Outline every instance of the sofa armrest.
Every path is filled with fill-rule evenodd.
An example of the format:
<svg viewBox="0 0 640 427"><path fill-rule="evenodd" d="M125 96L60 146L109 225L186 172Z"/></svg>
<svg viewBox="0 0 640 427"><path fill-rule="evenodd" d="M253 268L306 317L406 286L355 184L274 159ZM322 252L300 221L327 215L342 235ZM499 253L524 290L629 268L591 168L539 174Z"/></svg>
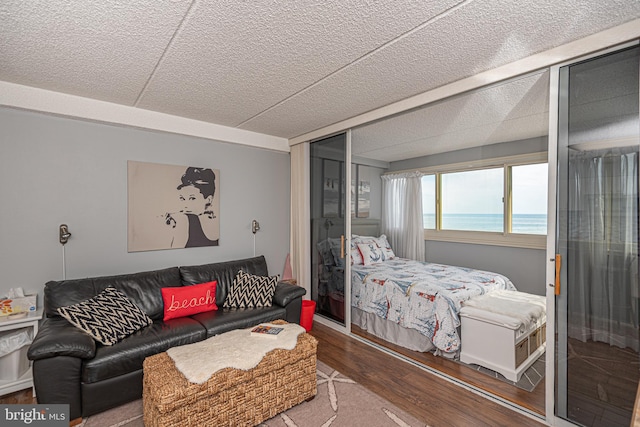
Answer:
<svg viewBox="0 0 640 427"><path fill-rule="evenodd" d="M76 357L82 359L90 359L95 356L96 348L95 340L89 335L71 324L65 319L61 317L47 318L41 323L37 334L29 348L27 355L30 360L37 360L60 356L65 356Z"/></svg>
<svg viewBox="0 0 640 427"><path fill-rule="evenodd" d="M77 357L60 356L42 359L34 360L32 368L34 385L38 404L68 404L70 409L70 421L82 416L82 394L81 390L82 378L82 368L83 360Z"/></svg>
<svg viewBox="0 0 640 427"><path fill-rule="evenodd" d="M285 307L291 302L297 298L302 298L306 294L306 290L299 286L284 282L278 282L275 293L273 298L273 302L280 306Z"/></svg>
<svg viewBox="0 0 640 427"><path fill-rule="evenodd" d="M300 318L302 301L302 297L306 294L306 290L304 288L284 282L279 282L276 288L276 291L273 298L273 303L285 308L286 310L285 320L290 323L300 323Z"/></svg>

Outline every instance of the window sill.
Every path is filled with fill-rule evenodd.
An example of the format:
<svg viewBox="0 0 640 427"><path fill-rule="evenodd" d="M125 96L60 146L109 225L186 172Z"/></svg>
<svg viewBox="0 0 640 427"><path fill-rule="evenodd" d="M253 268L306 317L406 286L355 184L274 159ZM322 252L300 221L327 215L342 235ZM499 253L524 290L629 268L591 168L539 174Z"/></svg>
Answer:
<svg viewBox="0 0 640 427"><path fill-rule="evenodd" d="M488 232L439 230L441 231L429 230L424 230L424 240L435 241L488 245L536 249L546 249L547 239L547 235L513 234L509 234Z"/></svg>

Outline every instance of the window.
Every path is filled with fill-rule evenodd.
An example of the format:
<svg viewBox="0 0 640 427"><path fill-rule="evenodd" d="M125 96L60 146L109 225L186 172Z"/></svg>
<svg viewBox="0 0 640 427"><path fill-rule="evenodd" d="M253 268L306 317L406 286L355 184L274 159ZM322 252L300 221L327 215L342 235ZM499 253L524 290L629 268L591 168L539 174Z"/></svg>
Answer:
<svg viewBox="0 0 640 427"><path fill-rule="evenodd" d="M424 175L421 180L423 209L423 224L424 228L434 230L436 227L436 177L433 173L432 175Z"/></svg>
<svg viewBox="0 0 640 427"><path fill-rule="evenodd" d="M547 178L548 167L547 163L540 163L536 164L522 165L511 167L512 195L512 212L511 233L534 234L539 234L546 235L547 231Z"/></svg>
<svg viewBox="0 0 640 427"><path fill-rule="evenodd" d="M486 160L421 169L424 174L422 179L423 219L426 240L434 240L536 248L544 248L546 244L547 214L547 172L546 153L536 153L506 158Z"/></svg>
<svg viewBox="0 0 640 427"><path fill-rule="evenodd" d="M504 175L502 167L461 172L446 173L441 175L442 185L441 207L442 213L442 230L456 230L502 232L504 228L503 201Z"/></svg>

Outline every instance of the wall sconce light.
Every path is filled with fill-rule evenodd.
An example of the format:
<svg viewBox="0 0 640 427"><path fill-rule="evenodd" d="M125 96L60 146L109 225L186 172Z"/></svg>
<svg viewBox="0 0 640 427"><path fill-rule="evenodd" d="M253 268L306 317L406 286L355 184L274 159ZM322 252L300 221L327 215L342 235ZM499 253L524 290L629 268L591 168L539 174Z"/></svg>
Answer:
<svg viewBox="0 0 640 427"><path fill-rule="evenodd" d="M251 230L253 234L253 255L255 258L256 252L256 234L260 229L260 225L258 221L254 219L251 224Z"/></svg>
<svg viewBox="0 0 640 427"><path fill-rule="evenodd" d="M65 245L68 241L72 234L69 232L68 227L66 224L61 224L59 228L59 240L62 245Z"/></svg>
<svg viewBox="0 0 640 427"><path fill-rule="evenodd" d="M62 246L62 277L64 281L66 278L66 264L65 249L65 245L69 239L72 235L69 231L67 224L61 224L59 227L59 241Z"/></svg>

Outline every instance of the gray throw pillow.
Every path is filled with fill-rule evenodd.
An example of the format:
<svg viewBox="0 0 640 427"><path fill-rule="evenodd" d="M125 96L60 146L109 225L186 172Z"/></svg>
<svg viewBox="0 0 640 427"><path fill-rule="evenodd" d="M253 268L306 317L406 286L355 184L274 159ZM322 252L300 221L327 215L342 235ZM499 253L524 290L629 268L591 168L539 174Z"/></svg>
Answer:
<svg viewBox="0 0 640 427"><path fill-rule="evenodd" d="M124 293L112 287L108 287L98 295L85 301L69 306L58 308L58 313L76 327L86 332L96 340L106 345L111 345L139 330L151 324L152 320L134 303L128 299Z"/></svg>
<svg viewBox="0 0 640 427"><path fill-rule="evenodd" d="M271 307L276 288L278 281L278 276L258 276L249 274L239 270L235 278L224 304L225 308L248 308Z"/></svg>

